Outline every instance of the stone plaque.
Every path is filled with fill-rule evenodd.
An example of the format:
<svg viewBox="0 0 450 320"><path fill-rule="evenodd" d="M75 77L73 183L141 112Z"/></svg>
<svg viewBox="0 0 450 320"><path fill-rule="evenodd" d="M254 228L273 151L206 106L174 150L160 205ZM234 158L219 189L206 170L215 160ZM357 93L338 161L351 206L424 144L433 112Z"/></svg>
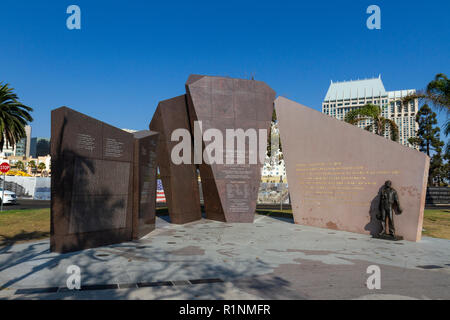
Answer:
<svg viewBox="0 0 450 320"><path fill-rule="evenodd" d="M418 241L421 237L429 159L425 154L359 128L282 97L277 97L275 105L279 127L295 223L339 230L376 235L381 231L380 223L376 218L379 202L378 193L386 180L392 180L392 187L396 189L403 209L402 214L394 217L397 234L407 240Z"/></svg>
<svg viewBox="0 0 450 320"><path fill-rule="evenodd" d="M194 121L201 121L202 132L211 129L218 129L223 135L223 155L232 154L235 160L233 164L227 164L225 160L221 163L206 164L204 158L199 165L206 216L210 219L231 222L253 222L262 164L256 151L261 147L266 148L266 138L260 145L259 136L259 129L263 129L269 132L272 115L275 92L263 82L258 81L196 75L191 75L186 83L187 99L191 130L195 125ZM256 131L258 147L252 150L256 155L250 153L249 144L250 139L245 138L245 153L237 154L237 141L232 148L227 148L227 129L235 130L240 128L246 133L248 129ZM250 164L248 159L252 156L256 156L257 161ZM203 152L210 142L200 145Z"/></svg>
<svg viewBox="0 0 450 320"><path fill-rule="evenodd" d="M140 192L133 185L133 175L139 173L134 167L135 139L133 135L129 133L65 107L52 110L51 147L52 173L51 180L51 251L66 252L131 240L133 228L133 191ZM157 148L153 145L153 152Z"/></svg>
<svg viewBox="0 0 450 320"><path fill-rule="evenodd" d="M139 239L155 229L156 190L156 163L158 139L158 133L153 131L143 130L133 134L135 139L134 176L134 184L133 225L133 239Z"/></svg>
<svg viewBox="0 0 450 320"><path fill-rule="evenodd" d="M73 234L116 229L121 229L126 227L126 221L128 202L128 191L130 174L132 169L130 163L114 161L94 159L90 160L92 167L89 169L81 158L75 158L72 191L72 196L69 229L69 234ZM97 213L104 207L110 208L108 212ZM114 193L108 190L105 186L114 186ZM118 185L117 181L122 181Z"/></svg>
<svg viewBox="0 0 450 320"><path fill-rule="evenodd" d="M171 141L171 135L174 130L179 129L187 129L190 133L190 126L187 111L186 96L182 95L174 98L162 101L159 103L152 120L149 129L160 132L159 139L158 154L157 161L163 186L170 217L172 223L181 224L190 222L201 219L201 215L198 185L198 180L196 166L193 164L174 164L171 160L171 151L178 142Z"/></svg>

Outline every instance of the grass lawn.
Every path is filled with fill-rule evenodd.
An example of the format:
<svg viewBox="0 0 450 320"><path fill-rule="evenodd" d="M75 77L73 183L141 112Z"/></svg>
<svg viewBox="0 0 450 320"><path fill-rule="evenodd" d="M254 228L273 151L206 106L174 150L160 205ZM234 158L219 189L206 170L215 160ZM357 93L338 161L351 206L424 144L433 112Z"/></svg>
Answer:
<svg viewBox="0 0 450 320"><path fill-rule="evenodd" d="M450 210L446 209L426 209L424 213L423 231L423 235L433 237L439 238L450 239Z"/></svg>
<svg viewBox="0 0 450 320"><path fill-rule="evenodd" d="M422 234L425 236L433 237L437 238L450 239L450 210L446 209L425 209L424 215L423 228L424 230ZM277 210L257 209L256 212L260 214L277 217L285 217L287 218L292 217L292 210Z"/></svg>
<svg viewBox="0 0 450 320"><path fill-rule="evenodd" d="M42 209L16 210L9 210L0 212L0 246L19 242L42 239L50 236L50 208L44 208Z"/></svg>
<svg viewBox="0 0 450 320"><path fill-rule="evenodd" d="M49 237L50 233L50 208L42 209L16 210L8 210L0 213L0 246L19 242L35 240ZM450 239L450 210L438 209L425 209L424 220L423 226L424 230L423 235L438 238ZM278 217L292 218L292 210L277 210L257 209L257 213L269 216ZM157 210L157 215L163 215L168 214L167 208L161 208Z"/></svg>

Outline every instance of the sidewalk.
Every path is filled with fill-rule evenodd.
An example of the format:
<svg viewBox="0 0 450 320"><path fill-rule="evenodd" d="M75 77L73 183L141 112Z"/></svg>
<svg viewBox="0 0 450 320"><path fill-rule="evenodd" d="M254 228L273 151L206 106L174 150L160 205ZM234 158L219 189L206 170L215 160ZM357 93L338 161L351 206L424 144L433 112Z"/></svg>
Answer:
<svg viewBox="0 0 450 320"><path fill-rule="evenodd" d="M130 242L66 254L50 253L48 240L14 245L0 248L0 288L0 299L233 299L450 299L450 240L437 239L424 237L420 243L404 241L393 242L371 238L367 235L296 225L288 219L256 215L254 224L229 224L207 220L203 220L185 225L172 225L157 217L157 229L139 242ZM80 266L82 291L74 291L66 289L67 269L71 265ZM369 290L365 284L369 275L366 271L369 265L378 265L381 270L381 290Z"/></svg>

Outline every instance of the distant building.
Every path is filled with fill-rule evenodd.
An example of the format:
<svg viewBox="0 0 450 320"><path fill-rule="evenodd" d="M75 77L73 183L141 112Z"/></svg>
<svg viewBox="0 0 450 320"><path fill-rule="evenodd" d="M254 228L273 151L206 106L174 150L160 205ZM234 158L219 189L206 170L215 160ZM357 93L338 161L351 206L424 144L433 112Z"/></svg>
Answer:
<svg viewBox="0 0 450 320"><path fill-rule="evenodd" d="M0 160L9 163L11 166L12 170L21 170L26 172L31 175L35 175L48 176L51 171L51 158L49 154L45 156L40 156L36 158L31 157L19 156L9 156L5 158L0 158ZM24 168L22 169L19 168L19 162L22 162ZM31 162L34 162L34 167L32 167ZM42 162L44 165L42 168L40 165Z"/></svg>
<svg viewBox="0 0 450 320"><path fill-rule="evenodd" d="M8 142L6 140L5 143L3 147L3 149L0 153L0 158L4 159L4 158L12 156L14 156L15 151L15 147L14 146L10 146Z"/></svg>
<svg viewBox="0 0 450 320"><path fill-rule="evenodd" d="M27 125L28 126L25 126L26 137L22 138L16 145L14 155L17 156L23 156L28 157L30 156L31 138L31 126Z"/></svg>
<svg viewBox="0 0 450 320"><path fill-rule="evenodd" d="M40 156L46 156L50 154L50 139L41 137L33 137L35 138L31 138L30 151L30 155L34 158L36 158Z"/></svg>
<svg viewBox="0 0 450 320"><path fill-rule="evenodd" d="M377 78L351 81L337 82L331 82L322 105L322 112L338 119L343 120L348 112L363 106L369 103L380 106L382 110L382 116L395 121L399 130L399 142L404 145L414 148L407 140L411 137L415 137L418 129L418 124L415 119L416 114L418 110L418 100L411 101L406 107L402 105L401 99L411 93L415 93L415 89L392 91L386 91L380 76ZM365 128L373 122L369 120L359 122L358 127ZM388 130L385 134L386 139L390 137Z"/></svg>
<svg viewBox="0 0 450 320"><path fill-rule="evenodd" d="M39 166L42 162L45 165L43 169L42 170L42 171L46 170L44 171L50 172L51 170L51 159L50 155L45 155L47 156L38 156L38 161L36 163L39 169Z"/></svg>
<svg viewBox="0 0 450 320"><path fill-rule="evenodd" d="M22 138L21 140L17 142L15 146L11 146L5 139L5 143L3 147L3 149L0 153L0 158L4 158L13 156L24 157L28 157L30 154L30 150L31 130L31 126L27 125L26 124L25 129L26 137Z"/></svg>

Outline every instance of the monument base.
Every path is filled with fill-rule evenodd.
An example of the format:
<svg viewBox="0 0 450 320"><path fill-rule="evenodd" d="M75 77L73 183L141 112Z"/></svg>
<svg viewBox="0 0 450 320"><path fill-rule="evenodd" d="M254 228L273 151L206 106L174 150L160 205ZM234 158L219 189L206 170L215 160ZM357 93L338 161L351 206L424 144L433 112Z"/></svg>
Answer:
<svg viewBox="0 0 450 320"><path fill-rule="evenodd" d="M373 238L381 239L386 240L396 241L403 240L403 236L394 235L386 234L377 234L379 235L374 235Z"/></svg>

